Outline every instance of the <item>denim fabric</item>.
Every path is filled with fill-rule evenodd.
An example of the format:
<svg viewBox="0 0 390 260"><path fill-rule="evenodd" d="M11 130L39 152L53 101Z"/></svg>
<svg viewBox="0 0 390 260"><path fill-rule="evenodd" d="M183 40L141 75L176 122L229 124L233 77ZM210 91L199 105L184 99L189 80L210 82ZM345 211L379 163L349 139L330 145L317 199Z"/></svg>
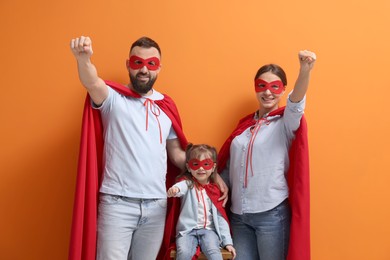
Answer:
<svg viewBox="0 0 390 260"><path fill-rule="evenodd" d="M220 242L218 236L215 231L211 230L203 229L194 229L188 233L183 235L179 235L176 240L177 251L177 255L176 260L188 260L193 258L191 257L195 254L197 246L200 245L202 251L206 256L208 260L222 260L222 257L219 246Z"/></svg>
<svg viewBox="0 0 390 260"><path fill-rule="evenodd" d="M138 260L155 259L160 248L163 237L167 203L167 199L136 199L119 196L104 194L100 194L100 200L98 212L98 223L97 256L96 260L106 260L110 259L117 260Z"/></svg>
<svg viewBox="0 0 390 260"><path fill-rule="evenodd" d="M236 250L237 256L235 260L284 260L287 256L290 231L291 214L291 210L287 200L286 200L271 210L259 213L249 213L241 215L231 213L231 223L233 236L234 246Z"/></svg>

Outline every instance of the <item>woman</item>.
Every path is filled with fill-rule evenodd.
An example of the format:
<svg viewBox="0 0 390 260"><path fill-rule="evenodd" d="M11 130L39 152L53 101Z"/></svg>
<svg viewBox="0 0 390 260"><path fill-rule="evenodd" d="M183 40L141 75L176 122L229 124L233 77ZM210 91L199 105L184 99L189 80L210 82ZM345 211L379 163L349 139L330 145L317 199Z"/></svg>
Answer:
<svg viewBox="0 0 390 260"><path fill-rule="evenodd" d="M303 260L310 259L309 203L308 156L306 132L306 127L303 117L305 105L305 96L309 84L310 74L317 56L311 51L299 51L300 72L292 92L288 96L286 108L279 108L279 102L284 94L287 83L286 75L282 68L274 64L265 65L259 69L255 77L255 89L259 107L257 111L241 119L237 127L222 147L219 156L219 171L222 172L230 186L231 194L231 213L230 218L237 256L236 260L281 260L286 259Z"/></svg>

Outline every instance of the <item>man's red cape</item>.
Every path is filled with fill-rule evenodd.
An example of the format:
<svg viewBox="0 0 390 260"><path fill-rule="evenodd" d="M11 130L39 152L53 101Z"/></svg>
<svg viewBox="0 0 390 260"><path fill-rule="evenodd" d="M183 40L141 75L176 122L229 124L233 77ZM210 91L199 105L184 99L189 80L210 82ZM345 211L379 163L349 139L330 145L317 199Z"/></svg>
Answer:
<svg viewBox="0 0 390 260"><path fill-rule="evenodd" d="M292 215L288 256L287 260L310 260L310 193L309 170L309 155L307 133L307 126L305 118L302 117L299 129L295 133L296 135L289 150L290 165L287 176L289 191L289 201L292 211ZM253 112L240 120L236 128L221 147L218 158L219 173L225 168L230 155L230 146L233 139L249 127L255 125L254 114ZM279 115L283 115L285 107L272 111L268 116Z"/></svg>
<svg viewBox="0 0 390 260"><path fill-rule="evenodd" d="M76 185L71 233L69 252L69 260L95 260L96 256L97 217L98 195L102 177L102 158L104 141L103 138L103 129L101 120L100 111L92 109L89 95L85 101L82 124L82 131ZM187 141L182 130L182 125L178 111L172 99L165 94L163 99L155 102L171 120L173 127L180 141L181 147L185 149ZM140 95L132 91L127 87L110 81L106 81L107 84L120 93L124 95L139 98ZM168 188L173 185L180 170L168 161L168 166L166 184ZM172 200L168 200L168 213L172 205ZM171 234L163 234L166 236L171 236ZM163 249L168 247L163 245Z"/></svg>

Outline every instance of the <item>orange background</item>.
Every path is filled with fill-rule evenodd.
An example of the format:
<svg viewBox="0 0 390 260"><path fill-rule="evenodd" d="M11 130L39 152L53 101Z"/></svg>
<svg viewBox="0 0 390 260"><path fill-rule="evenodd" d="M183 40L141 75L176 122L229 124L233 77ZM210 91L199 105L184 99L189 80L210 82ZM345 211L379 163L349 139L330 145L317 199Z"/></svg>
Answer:
<svg viewBox="0 0 390 260"><path fill-rule="evenodd" d="M82 107L86 92L78 81L76 63L69 49L70 39L84 34L92 37L94 50L93 60L102 78L127 83L128 79L125 62L130 44L140 36L148 35L161 45L163 67L155 88L174 97L180 110L186 134L190 141L209 143L219 148L240 117L255 110L257 106L252 85L254 75L261 65L272 62L280 65L287 71L290 91L298 72L297 52L302 49L309 49L316 52L318 59L313 72L308 96L306 114L309 126L311 169L312 259L317 260L373 259L378 260L390 260L390 205L389 146L390 120L388 103L390 92L389 76L390 62L390 0L268 1L249 0L238 1L224 0L194 1L172 0L158 1L104 0L60 1L38 0L32 1L0 0L0 24L1 28L0 57L2 86L0 108L1 119L0 152L1 173L0 190L0 259L67 259L80 132Z"/></svg>

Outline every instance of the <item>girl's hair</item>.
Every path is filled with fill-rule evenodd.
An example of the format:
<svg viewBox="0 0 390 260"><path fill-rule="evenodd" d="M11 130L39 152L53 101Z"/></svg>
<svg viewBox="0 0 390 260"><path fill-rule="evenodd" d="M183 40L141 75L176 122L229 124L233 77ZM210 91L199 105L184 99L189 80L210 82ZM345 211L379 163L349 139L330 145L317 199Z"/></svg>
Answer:
<svg viewBox="0 0 390 260"><path fill-rule="evenodd" d="M215 147L210 146L206 144L202 144L194 145L191 143L189 143L186 148L185 152L186 156L186 164L190 160L195 158L198 159L202 156L201 155L207 154L209 158L210 158L215 162L213 163L217 163L217 151ZM184 179L182 178L186 179L188 185L191 189L193 187L194 183L192 176L192 175L188 170L186 166L184 172L177 176L177 180ZM211 182L214 182L214 177L217 172L217 168L216 166L214 170L212 173L209 178L210 178Z"/></svg>
<svg viewBox="0 0 390 260"><path fill-rule="evenodd" d="M269 64L262 66L257 72L255 78L254 78L255 80L259 78L263 73L270 72L279 77L284 85L285 86L287 86L287 78L286 74L283 69L279 66L275 64Z"/></svg>

